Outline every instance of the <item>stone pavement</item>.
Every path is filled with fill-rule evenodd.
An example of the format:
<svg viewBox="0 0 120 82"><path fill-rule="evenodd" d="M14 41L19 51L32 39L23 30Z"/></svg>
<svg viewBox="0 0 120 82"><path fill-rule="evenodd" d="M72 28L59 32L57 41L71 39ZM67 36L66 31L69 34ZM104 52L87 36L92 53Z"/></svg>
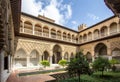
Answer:
<svg viewBox="0 0 120 82"><path fill-rule="evenodd" d="M13 71L7 80L7 82L45 82L53 80L54 81L56 79L46 74L41 74L33 75L25 76L21 76L19 77L18 75L20 72L16 70L17 71Z"/></svg>

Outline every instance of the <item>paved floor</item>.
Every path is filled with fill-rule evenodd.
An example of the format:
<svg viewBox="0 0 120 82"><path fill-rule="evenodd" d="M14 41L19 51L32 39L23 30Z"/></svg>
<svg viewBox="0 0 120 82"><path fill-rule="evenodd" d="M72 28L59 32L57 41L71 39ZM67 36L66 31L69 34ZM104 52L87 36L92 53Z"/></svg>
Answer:
<svg viewBox="0 0 120 82"><path fill-rule="evenodd" d="M49 80L53 80L56 79L46 74L33 75L27 76L20 76L19 78L18 73L20 73L20 72L16 70L17 71L13 71L7 80L7 82L45 82Z"/></svg>

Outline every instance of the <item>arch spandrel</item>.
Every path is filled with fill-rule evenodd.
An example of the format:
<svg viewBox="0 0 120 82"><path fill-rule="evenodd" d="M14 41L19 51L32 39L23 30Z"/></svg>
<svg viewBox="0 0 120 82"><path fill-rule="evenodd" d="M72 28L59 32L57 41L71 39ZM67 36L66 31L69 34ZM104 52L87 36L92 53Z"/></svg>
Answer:
<svg viewBox="0 0 120 82"><path fill-rule="evenodd" d="M52 62L56 64L62 59L62 50L60 46L58 45L54 45L53 50L52 48L53 51L53 53L52 60L53 58Z"/></svg>
<svg viewBox="0 0 120 82"><path fill-rule="evenodd" d="M38 50L34 49L30 52L30 55L36 54L35 53L39 55L39 54Z"/></svg>
<svg viewBox="0 0 120 82"><path fill-rule="evenodd" d="M16 55L19 50L25 51L23 52L27 55L28 55L26 49L24 48L20 48L16 50L15 55Z"/></svg>
<svg viewBox="0 0 120 82"><path fill-rule="evenodd" d="M51 45L50 50L53 50L54 46L58 45L61 49L61 51L64 51L64 47L62 45L58 44L53 44L55 45Z"/></svg>

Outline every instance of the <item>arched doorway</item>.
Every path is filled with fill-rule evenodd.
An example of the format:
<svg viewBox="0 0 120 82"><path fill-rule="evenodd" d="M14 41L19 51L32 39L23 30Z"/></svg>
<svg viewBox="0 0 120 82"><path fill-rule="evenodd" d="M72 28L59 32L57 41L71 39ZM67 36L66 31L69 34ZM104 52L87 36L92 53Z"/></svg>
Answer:
<svg viewBox="0 0 120 82"><path fill-rule="evenodd" d="M64 55L64 59L68 61L69 61L69 55L67 51Z"/></svg>
<svg viewBox="0 0 120 82"><path fill-rule="evenodd" d="M74 55L72 51L70 58L70 60L74 59Z"/></svg>
<svg viewBox="0 0 120 82"><path fill-rule="evenodd" d="M49 62L49 53L46 51L44 51L42 58L42 60L48 60Z"/></svg>
<svg viewBox="0 0 120 82"><path fill-rule="evenodd" d="M107 58L107 46L105 44L101 43L100 43L98 44L97 44L94 51L95 51L95 55L96 57L101 56Z"/></svg>
<svg viewBox="0 0 120 82"><path fill-rule="evenodd" d="M86 57L87 60L90 64L92 61L92 56L90 52L87 52Z"/></svg>
<svg viewBox="0 0 120 82"><path fill-rule="evenodd" d="M53 58L52 56L53 61L52 62L53 64L57 64L59 61L60 60L62 59L61 53L62 51L61 47L59 45L55 45L53 48Z"/></svg>
<svg viewBox="0 0 120 82"><path fill-rule="evenodd" d="M30 55L30 66L37 66L39 62L39 53L35 50L33 50Z"/></svg>
<svg viewBox="0 0 120 82"><path fill-rule="evenodd" d="M115 48L112 52L112 58L116 59L120 61L120 49L119 48Z"/></svg>
<svg viewBox="0 0 120 82"><path fill-rule="evenodd" d="M15 58L15 67L26 67L27 65L27 57L26 52L22 49L21 49L17 50L17 51L14 58Z"/></svg>

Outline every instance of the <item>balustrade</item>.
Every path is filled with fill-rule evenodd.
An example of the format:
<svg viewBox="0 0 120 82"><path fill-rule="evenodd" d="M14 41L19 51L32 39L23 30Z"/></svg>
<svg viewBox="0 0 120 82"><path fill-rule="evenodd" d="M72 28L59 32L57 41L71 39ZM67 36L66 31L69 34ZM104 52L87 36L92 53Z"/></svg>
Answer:
<svg viewBox="0 0 120 82"><path fill-rule="evenodd" d="M23 28L20 28L20 33L23 33Z"/></svg>
<svg viewBox="0 0 120 82"><path fill-rule="evenodd" d="M51 35L51 38L56 38L56 35Z"/></svg>
<svg viewBox="0 0 120 82"><path fill-rule="evenodd" d="M49 33L43 33L44 38L45 37L49 37Z"/></svg>
<svg viewBox="0 0 120 82"><path fill-rule="evenodd" d="M57 39L60 39L58 40L62 39L61 36L57 36Z"/></svg>
<svg viewBox="0 0 120 82"><path fill-rule="evenodd" d="M101 33L101 38L108 36L107 35L107 33Z"/></svg>
<svg viewBox="0 0 120 82"><path fill-rule="evenodd" d="M116 34L117 32L118 31L114 31L110 32L110 35Z"/></svg>
<svg viewBox="0 0 120 82"><path fill-rule="evenodd" d="M66 41L75 43L80 42L78 43L83 43L87 42L87 41L86 37L85 39L80 39L82 40L77 41L74 39L72 39L68 37L68 38L64 36L51 34L51 38L55 39L62 40L62 36L63 38L63 40ZM108 36L113 35L119 33L120 33L120 29L119 31L115 30L111 31L110 30L110 34L104 33L100 33L99 36L95 35L93 40L91 36L88 37L88 41L90 41L102 38ZM20 33L33 34L33 30L32 29L24 28L20 27ZM43 32L38 31L34 31L34 35L46 37L49 37L49 33L45 32L41 33ZM31 25L26 25L29 26ZM83 41L85 42L82 42Z"/></svg>
<svg viewBox="0 0 120 82"><path fill-rule="evenodd" d="M42 32L36 31L34 31L34 34L38 36L42 36Z"/></svg>
<svg viewBox="0 0 120 82"><path fill-rule="evenodd" d="M31 34L33 34L33 30L31 29L24 28L24 33Z"/></svg>

